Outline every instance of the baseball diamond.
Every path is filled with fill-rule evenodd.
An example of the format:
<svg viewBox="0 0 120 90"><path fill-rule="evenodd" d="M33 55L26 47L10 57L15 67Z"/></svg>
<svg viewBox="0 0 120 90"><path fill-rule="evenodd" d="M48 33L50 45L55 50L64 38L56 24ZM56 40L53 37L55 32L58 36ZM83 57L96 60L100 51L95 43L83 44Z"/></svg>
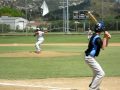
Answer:
<svg viewBox="0 0 120 90"><path fill-rule="evenodd" d="M0 90L120 90L120 6L120 0L0 0Z"/></svg>
<svg viewBox="0 0 120 90"><path fill-rule="evenodd" d="M88 85L90 81L91 77L80 77L62 78L58 77L60 78L55 78L37 79L25 79L10 80L0 79L0 90L84 90L88 89ZM68 52L58 51L48 51L44 50L39 56L40 57L45 58L50 57L50 59L52 54L53 56L51 57L58 57L58 58L73 56L81 56L82 52L76 51L78 52L72 51ZM108 90L119 90L120 88L119 86L120 82L120 78L118 77L105 77L101 86L101 89ZM18 58L26 56L27 57L38 57L38 54L36 55L34 52L30 51L12 51L8 52L0 52L0 58L8 58L6 57L13 58L18 56ZM66 47L70 46L71 47L81 47L85 46L86 48L87 44L85 43L70 43L72 44L64 43L59 44L55 43L51 43L47 44L43 44L42 47L44 48L50 46L50 47L55 46ZM32 47L35 45L33 44L0 44L0 47L4 47L5 45L6 49L8 47L25 47L27 46ZM119 47L120 45L120 43L110 43L109 46L112 47ZM20 54L21 56L18 55ZM9 55L10 53L10 57ZM41 56L42 55L44 56ZM1 59L0 60L1 62Z"/></svg>

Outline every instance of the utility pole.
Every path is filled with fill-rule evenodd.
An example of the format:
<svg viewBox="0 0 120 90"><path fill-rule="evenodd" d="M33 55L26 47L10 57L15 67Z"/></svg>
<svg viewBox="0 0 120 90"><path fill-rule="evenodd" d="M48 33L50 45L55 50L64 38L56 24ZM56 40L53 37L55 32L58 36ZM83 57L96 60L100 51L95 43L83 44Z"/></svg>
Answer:
<svg viewBox="0 0 120 90"><path fill-rule="evenodd" d="M25 0L25 10L26 18L25 16L26 20L28 20L27 15L27 0ZM25 30L27 36L27 29L25 25Z"/></svg>
<svg viewBox="0 0 120 90"><path fill-rule="evenodd" d="M27 18L27 0L25 0L25 8L26 20Z"/></svg>
<svg viewBox="0 0 120 90"><path fill-rule="evenodd" d="M67 1L67 16L66 14L67 18L67 33L69 33L69 4L68 0Z"/></svg>
<svg viewBox="0 0 120 90"><path fill-rule="evenodd" d="M63 31L66 32L67 31L66 28L67 30L66 25L66 11L65 7L66 9L66 4L65 0L63 0Z"/></svg>
<svg viewBox="0 0 120 90"><path fill-rule="evenodd" d="M69 33L69 4L68 0L63 0L63 2L59 2L63 4L62 9L63 7L63 30L65 33Z"/></svg>
<svg viewBox="0 0 120 90"><path fill-rule="evenodd" d="M67 18L66 20L67 16L66 17L67 13L66 8L66 4L65 0L61 1L63 2L59 2L62 3L62 6L60 6L63 10L63 32L67 32L66 28L67 29L66 25L67 26L66 24L67 22L66 23Z"/></svg>

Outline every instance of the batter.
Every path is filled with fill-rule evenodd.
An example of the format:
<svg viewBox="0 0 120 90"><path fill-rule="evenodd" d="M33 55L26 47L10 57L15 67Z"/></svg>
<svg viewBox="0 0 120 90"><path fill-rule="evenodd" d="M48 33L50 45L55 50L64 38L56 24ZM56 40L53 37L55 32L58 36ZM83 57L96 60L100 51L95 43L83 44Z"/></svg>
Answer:
<svg viewBox="0 0 120 90"><path fill-rule="evenodd" d="M88 48L85 52L85 61L92 70L93 72L93 78L89 86L89 90L100 90L99 86L100 86L102 80L105 75L105 72L104 71L98 62L97 63L95 56L96 58L99 54L101 49L104 49L105 46L103 46L104 44L104 40L103 42L100 36L101 32L105 31L104 30L104 23L102 22L100 22L96 24L94 30L94 32L92 36L89 41Z"/></svg>

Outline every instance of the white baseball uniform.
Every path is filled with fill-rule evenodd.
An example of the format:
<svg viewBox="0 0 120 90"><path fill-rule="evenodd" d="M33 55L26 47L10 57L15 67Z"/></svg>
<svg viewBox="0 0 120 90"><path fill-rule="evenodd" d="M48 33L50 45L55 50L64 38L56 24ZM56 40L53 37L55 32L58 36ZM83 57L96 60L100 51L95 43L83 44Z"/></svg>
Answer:
<svg viewBox="0 0 120 90"><path fill-rule="evenodd" d="M43 43L44 39L43 34L44 36L44 32L42 31L37 31L37 42L35 43L36 51L39 52L41 51L40 45Z"/></svg>

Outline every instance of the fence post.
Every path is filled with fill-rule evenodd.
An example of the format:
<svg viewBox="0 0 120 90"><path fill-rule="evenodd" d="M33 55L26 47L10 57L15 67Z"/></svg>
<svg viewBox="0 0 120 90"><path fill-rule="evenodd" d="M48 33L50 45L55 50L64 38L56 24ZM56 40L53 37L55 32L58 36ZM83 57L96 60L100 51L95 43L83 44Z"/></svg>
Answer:
<svg viewBox="0 0 120 90"><path fill-rule="evenodd" d="M118 21L116 19L116 29L118 32Z"/></svg>

